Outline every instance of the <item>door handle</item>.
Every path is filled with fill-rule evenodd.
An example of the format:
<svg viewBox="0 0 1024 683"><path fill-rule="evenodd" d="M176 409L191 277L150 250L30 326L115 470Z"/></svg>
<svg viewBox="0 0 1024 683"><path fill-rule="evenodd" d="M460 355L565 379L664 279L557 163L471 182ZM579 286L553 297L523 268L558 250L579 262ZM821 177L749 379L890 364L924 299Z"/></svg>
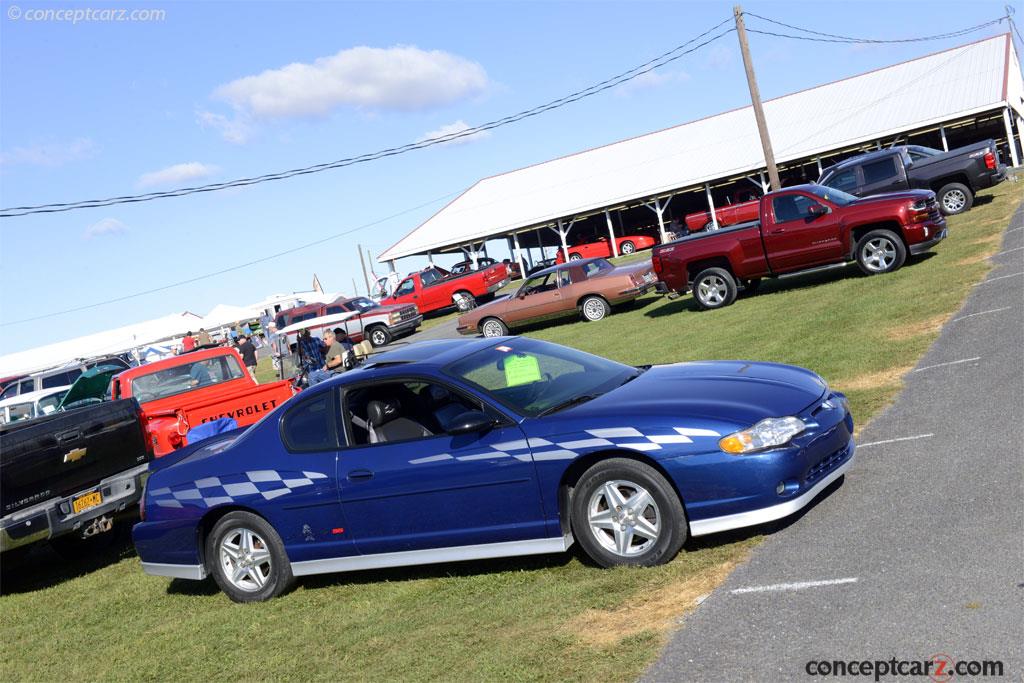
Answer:
<svg viewBox="0 0 1024 683"><path fill-rule="evenodd" d="M775 229L777 230L773 230L768 233L772 235L785 233L785 229Z"/></svg>
<svg viewBox="0 0 1024 683"><path fill-rule="evenodd" d="M351 471L347 474L347 479L351 481L367 481L373 478L374 474L372 471L360 469Z"/></svg>
<svg viewBox="0 0 1024 683"><path fill-rule="evenodd" d="M55 435L55 439L58 444L77 439L81 437L81 432L77 429L72 429L59 434Z"/></svg>

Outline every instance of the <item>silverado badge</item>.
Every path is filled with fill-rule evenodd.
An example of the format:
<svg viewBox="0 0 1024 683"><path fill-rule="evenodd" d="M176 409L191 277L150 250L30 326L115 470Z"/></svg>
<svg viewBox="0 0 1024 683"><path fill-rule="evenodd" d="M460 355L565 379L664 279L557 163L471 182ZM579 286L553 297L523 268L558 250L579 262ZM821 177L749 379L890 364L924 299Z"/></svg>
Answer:
<svg viewBox="0 0 1024 683"><path fill-rule="evenodd" d="M87 448L77 448L70 451L64 455L63 462L66 463L75 462L83 458L87 453Z"/></svg>

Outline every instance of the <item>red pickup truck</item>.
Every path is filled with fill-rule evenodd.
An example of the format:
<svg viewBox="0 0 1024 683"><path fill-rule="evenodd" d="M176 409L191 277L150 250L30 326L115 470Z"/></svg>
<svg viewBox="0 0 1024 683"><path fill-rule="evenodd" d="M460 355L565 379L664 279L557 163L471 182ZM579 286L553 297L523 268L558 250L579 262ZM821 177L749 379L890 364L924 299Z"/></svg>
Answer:
<svg viewBox="0 0 1024 683"><path fill-rule="evenodd" d="M818 185L801 185L770 193L759 200L759 220L716 231L699 233L655 247L651 261L660 281L659 290L683 293L691 289L700 309L716 309L733 304L740 287L752 292L763 277L772 277L855 261L865 274L887 273L900 268L908 254L924 253L947 236L946 224L932 191L918 190L878 195L862 199L838 190Z"/></svg>
<svg viewBox="0 0 1024 683"><path fill-rule="evenodd" d="M400 282L393 295L382 299L381 304L415 304L421 314L443 309L454 305L461 311L466 311L476 306L476 300L490 296L509 283L510 277L507 265L503 263L495 263L489 267L459 275L453 275L443 268L437 267L430 267L410 275Z"/></svg>
<svg viewBox="0 0 1024 683"><path fill-rule="evenodd" d="M722 206L716 207L715 214L719 229L735 224L757 220L759 216L759 195L755 190L745 190L736 191L733 196L735 202ZM711 230L714 226L710 211L701 211L684 216L684 221L687 228L690 232L698 232L704 230Z"/></svg>
<svg viewBox="0 0 1024 683"><path fill-rule="evenodd" d="M296 393L288 380L258 385L243 366L239 352L229 348L210 348L181 355L129 369L115 376L111 383L111 395L114 400L134 397L141 406L141 419L152 441L154 456L161 457L187 444L186 434L191 427L222 417L234 418L240 427L252 424Z"/></svg>

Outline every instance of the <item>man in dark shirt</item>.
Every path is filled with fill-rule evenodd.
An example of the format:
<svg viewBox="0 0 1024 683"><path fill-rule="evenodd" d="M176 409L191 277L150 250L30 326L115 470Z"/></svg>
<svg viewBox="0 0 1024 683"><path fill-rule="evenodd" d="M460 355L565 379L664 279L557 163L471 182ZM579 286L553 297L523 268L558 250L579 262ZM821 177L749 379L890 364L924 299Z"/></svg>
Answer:
<svg viewBox="0 0 1024 683"><path fill-rule="evenodd" d="M253 380L256 381L256 377L255 373L257 362L255 347L247 336L243 335L238 338L237 349L241 356L244 364L249 372Z"/></svg>

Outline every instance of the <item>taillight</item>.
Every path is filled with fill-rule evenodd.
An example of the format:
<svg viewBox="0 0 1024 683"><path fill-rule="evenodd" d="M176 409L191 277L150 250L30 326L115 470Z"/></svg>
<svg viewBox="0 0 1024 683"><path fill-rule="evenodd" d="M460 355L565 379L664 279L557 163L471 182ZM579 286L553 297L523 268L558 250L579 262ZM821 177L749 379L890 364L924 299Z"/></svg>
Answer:
<svg viewBox="0 0 1024 683"><path fill-rule="evenodd" d="M654 272L660 274L662 271L662 262L659 255L655 254L652 257L652 263Z"/></svg>
<svg viewBox="0 0 1024 683"><path fill-rule="evenodd" d="M990 170L996 169L996 161L994 153L988 150L984 156L984 160L986 168Z"/></svg>

